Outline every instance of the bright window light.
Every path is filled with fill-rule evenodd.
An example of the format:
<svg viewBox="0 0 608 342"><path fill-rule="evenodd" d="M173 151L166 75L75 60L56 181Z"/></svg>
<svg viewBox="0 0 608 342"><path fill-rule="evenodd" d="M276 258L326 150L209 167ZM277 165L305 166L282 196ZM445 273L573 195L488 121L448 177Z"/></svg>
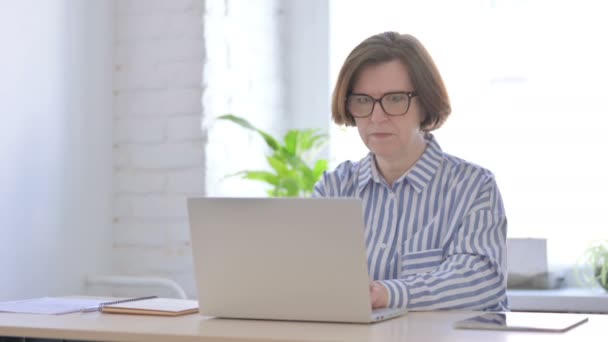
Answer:
<svg viewBox="0 0 608 342"><path fill-rule="evenodd" d="M608 113L605 102L606 81L608 77L608 50L604 42L608 24L604 17L608 6L600 1L498 0L455 1L445 0L391 1L333 0L330 11L330 46L332 86L342 62L353 47L366 37L383 31L392 30L415 35L428 49L444 78L452 103L452 113L445 126L434 133L444 151L488 168L495 174L504 199L508 217L510 237L540 237L548 239L550 265L553 269L573 265L585 246L594 239L608 238L608 224L606 220L608 185L608 166L605 149L608 144ZM332 131L331 160L333 166L346 159L358 160L367 153L355 130L334 127Z"/></svg>

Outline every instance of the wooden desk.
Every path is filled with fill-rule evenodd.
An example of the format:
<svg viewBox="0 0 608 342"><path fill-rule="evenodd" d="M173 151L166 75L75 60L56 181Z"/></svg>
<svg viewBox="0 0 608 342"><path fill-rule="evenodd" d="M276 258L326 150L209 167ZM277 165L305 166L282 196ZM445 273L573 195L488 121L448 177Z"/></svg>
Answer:
<svg viewBox="0 0 608 342"><path fill-rule="evenodd" d="M0 313L0 336L19 336L100 341L288 341L297 342L326 341L381 341L385 342L396 341L484 341L529 341L533 342L548 341L607 341L608 315L584 315L590 318L588 322L566 333L544 333L456 330L450 326L456 320L476 315L472 312L437 312L411 313L403 317L371 325L240 320L212 319L196 314L178 317L159 317L104 314L96 312L72 314L56 316Z"/></svg>

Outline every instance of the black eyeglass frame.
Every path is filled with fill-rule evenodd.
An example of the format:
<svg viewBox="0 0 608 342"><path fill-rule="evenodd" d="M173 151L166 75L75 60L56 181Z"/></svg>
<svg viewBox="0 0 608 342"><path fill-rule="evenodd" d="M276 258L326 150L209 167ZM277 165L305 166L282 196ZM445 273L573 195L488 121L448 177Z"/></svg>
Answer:
<svg viewBox="0 0 608 342"><path fill-rule="evenodd" d="M379 103L384 113L390 116L401 116L406 114L409 110L411 103L412 98L418 96L418 93L415 91L411 91L407 92L403 91L393 92L385 93L381 98L375 98L370 95L361 93L349 93L345 100L346 111L347 110L349 114L356 118L364 118L368 117L373 113L376 103ZM395 95L398 94L403 94L407 96L408 100L407 105L404 112L399 114L391 114L387 112L382 103L382 101L386 96ZM366 96L372 99L372 106L370 112L366 115L354 115L350 110L348 104L348 100L352 95L359 96Z"/></svg>

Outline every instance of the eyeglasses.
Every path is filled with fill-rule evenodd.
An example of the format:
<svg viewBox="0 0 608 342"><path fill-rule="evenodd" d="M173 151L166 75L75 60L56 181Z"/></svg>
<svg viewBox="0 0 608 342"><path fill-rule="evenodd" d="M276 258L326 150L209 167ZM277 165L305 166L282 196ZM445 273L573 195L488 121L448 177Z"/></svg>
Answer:
<svg viewBox="0 0 608 342"><path fill-rule="evenodd" d="M352 116L360 118L367 117L371 115L377 102L379 103L386 114L393 116L398 116L406 114L410 108L411 98L417 96L417 92L413 91L411 92L393 92L384 94L381 98L377 99L367 94L359 94L353 93L348 96L346 100L346 108Z"/></svg>

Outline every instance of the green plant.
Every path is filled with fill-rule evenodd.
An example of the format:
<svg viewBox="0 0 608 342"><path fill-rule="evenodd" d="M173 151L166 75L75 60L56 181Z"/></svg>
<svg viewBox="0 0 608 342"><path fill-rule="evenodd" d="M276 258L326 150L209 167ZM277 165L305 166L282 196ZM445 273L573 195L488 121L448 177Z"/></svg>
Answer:
<svg viewBox="0 0 608 342"><path fill-rule="evenodd" d="M585 249L579 260L579 268L578 278L583 280L584 283L589 284L598 284L608 292L608 240L600 241L594 243ZM589 273L580 275L580 270L581 266L589 268Z"/></svg>
<svg viewBox="0 0 608 342"><path fill-rule="evenodd" d="M259 134L264 140L270 149L270 154L265 157L272 171L254 170L244 170L228 176L238 176L242 178L266 183L271 186L268 195L274 197L294 197L311 195L315 184L320 178L329 165L326 159L315 159L320 149L326 145L329 136L316 129L290 130L284 135L282 142L266 132L254 126L246 120L237 116L229 114L218 117L219 120L226 120Z"/></svg>

